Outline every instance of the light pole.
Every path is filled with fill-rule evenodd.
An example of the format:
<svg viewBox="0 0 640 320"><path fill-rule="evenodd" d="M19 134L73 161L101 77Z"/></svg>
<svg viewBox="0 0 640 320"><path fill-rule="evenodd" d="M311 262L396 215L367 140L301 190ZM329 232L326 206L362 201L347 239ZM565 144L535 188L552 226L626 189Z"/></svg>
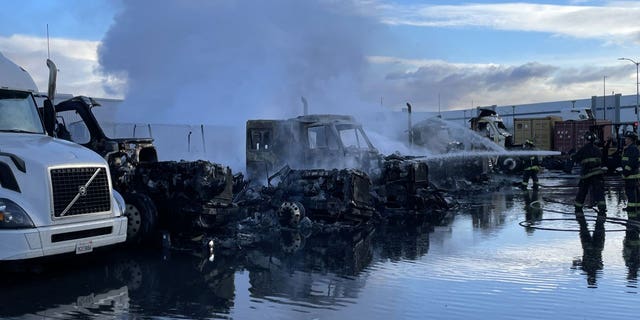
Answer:
<svg viewBox="0 0 640 320"><path fill-rule="evenodd" d="M604 76L603 79L603 120L606 120L606 76Z"/></svg>
<svg viewBox="0 0 640 320"><path fill-rule="evenodd" d="M618 60L627 60L635 64L636 66L636 106L635 110L636 116L636 121L640 123L640 114L638 113L639 103L639 88L638 69L640 62L637 62L629 58L618 58Z"/></svg>

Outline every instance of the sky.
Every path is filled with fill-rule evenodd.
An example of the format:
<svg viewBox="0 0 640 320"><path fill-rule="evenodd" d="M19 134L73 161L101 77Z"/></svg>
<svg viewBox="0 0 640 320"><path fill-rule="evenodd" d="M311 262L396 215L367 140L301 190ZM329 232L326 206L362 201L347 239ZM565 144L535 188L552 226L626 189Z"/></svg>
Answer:
<svg viewBox="0 0 640 320"><path fill-rule="evenodd" d="M636 71L632 62L618 58L640 59L640 1L520 1L314 0L282 0L260 1L238 0L81 1L3 0L4 9L0 21L0 52L30 72L41 91L45 91L48 72L45 63L48 49L59 70L57 87L59 92L110 98L124 98L127 112L120 116L132 121L221 124L244 121L248 116L275 117L294 115L301 109L301 97L305 97L313 113L356 113L374 110L398 110L410 101L416 111L434 111L492 105L515 105L549 101L583 99L606 93L636 94ZM50 41L47 49L47 24Z"/></svg>

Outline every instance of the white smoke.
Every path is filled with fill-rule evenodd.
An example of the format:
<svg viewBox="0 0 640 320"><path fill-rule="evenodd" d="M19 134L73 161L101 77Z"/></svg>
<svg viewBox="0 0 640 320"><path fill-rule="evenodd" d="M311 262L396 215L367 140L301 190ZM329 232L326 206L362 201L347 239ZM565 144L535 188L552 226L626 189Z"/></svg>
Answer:
<svg viewBox="0 0 640 320"><path fill-rule="evenodd" d="M242 127L247 119L271 117L288 117L299 115L302 109L300 97L305 96L310 102L312 113L338 112L351 114L350 109L363 105L359 97L361 78L366 63L365 54L369 39L377 24L371 20L351 13L356 9L334 1L307 1L285 0L263 1L187 1L169 0L160 5L155 1L127 1L107 34L99 51L100 64L106 73L125 76L127 81L127 93L121 117L129 121L204 124L236 124Z"/></svg>

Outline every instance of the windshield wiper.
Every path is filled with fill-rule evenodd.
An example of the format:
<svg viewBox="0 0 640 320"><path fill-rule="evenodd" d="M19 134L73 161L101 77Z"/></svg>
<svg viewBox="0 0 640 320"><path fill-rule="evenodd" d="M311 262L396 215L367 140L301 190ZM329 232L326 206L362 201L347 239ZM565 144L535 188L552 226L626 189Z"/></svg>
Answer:
<svg viewBox="0 0 640 320"><path fill-rule="evenodd" d="M0 132L4 132L19 133L37 134L39 134L42 132L36 132L19 129L0 129Z"/></svg>

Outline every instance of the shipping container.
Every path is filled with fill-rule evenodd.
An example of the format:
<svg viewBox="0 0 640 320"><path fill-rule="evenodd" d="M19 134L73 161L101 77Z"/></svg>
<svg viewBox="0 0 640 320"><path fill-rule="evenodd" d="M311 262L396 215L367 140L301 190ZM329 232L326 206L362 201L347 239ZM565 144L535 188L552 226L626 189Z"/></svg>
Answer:
<svg viewBox="0 0 640 320"><path fill-rule="evenodd" d="M573 121L575 120L559 121L555 123L553 140L554 150L564 153L571 153L576 151L585 144L584 134L597 125L604 125L612 123L608 120L596 120L590 119L592 120ZM603 130L601 139L605 141L611 138L611 130Z"/></svg>
<svg viewBox="0 0 640 320"><path fill-rule="evenodd" d="M514 120L514 144L523 144L528 140L532 141L535 145L537 149L544 150L553 150L554 134L554 127L555 123L563 120L559 117L555 116L550 116L542 118L523 118Z"/></svg>

